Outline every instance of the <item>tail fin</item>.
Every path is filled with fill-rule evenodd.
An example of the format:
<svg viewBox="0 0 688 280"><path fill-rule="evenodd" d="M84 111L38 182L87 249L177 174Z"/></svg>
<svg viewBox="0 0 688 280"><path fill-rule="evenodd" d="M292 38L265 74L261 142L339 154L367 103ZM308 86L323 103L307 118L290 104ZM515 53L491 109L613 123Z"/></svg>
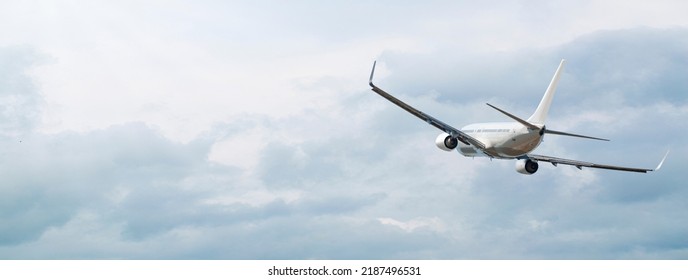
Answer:
<svg viewBox="0 0 688 280"><path fill-rule="evenodd" d="M562 59L543 97L533 115L529 117L527 121L530 123L540 124L544 124L552 101L555 93L558 82L560 78L563 67L565 63L565 59Z"/></svg>

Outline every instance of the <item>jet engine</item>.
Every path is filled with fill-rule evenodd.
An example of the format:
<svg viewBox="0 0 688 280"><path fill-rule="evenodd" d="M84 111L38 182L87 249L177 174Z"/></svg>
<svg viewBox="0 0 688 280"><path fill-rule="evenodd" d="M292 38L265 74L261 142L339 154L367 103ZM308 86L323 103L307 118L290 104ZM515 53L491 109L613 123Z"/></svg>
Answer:
<svg viewBox="0 0 688 280"><path fill-rule="evenodd" d="M529 175L533 174L537 171L539 166L537 162L529 159L521 159L516 161L516 171L523 174Z"/></svg>
<svg viewBox="0 0 688 280"><path fill-rule="evenodd" d="M458 141L457 139L452 137L448 134L447 133L443 133L439 135L438 136L435 141L436 146L442 150L446 151L450 151L454 149L458 146Z"/></svg>

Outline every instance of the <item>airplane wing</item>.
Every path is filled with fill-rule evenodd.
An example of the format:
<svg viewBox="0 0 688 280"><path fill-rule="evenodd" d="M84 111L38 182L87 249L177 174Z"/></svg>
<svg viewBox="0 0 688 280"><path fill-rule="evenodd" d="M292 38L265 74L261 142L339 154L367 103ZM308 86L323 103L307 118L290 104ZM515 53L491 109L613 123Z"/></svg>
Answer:
<svg viewBox="0 0 688 280"><path fill-rule="evenodd" d="M531 154L524 156L532 160L539 161L549 162L556 166L557 164L561 164L574 166L581 170L584 167L604 169L634 172L645 173L659 170L663 164L669 152L667 152L656 168L652 169L636 168L599 164L574 160L553 157L540 155Z"/></svg>
<svg viewBox="0 0 688 280"><path fill-rule="evenodd" d="M373 91L398 106L431 125L441 130L467 145L472 145L482 150L486 149L483 143L467 134L433 117L420 111L396 98L383 90L374 85L372 81L375 69L376 62L374 62L369 81L369 85L371 86Z"/></svg>

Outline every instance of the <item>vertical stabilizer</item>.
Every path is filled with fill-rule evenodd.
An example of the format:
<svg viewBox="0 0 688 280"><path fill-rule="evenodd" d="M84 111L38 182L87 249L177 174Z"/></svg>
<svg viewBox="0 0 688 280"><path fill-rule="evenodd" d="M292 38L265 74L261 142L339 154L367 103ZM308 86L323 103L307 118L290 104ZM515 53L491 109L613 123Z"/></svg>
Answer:
<svg viewBox="0 0 688 280"><path fill-rule="evenodd" d="M565 63L565 59L562 59L543 97L533 115L529 117L527 121L531 123L538 124L544 124L552 101L556 90L557 85L559 81L563 67Z"/></svg>

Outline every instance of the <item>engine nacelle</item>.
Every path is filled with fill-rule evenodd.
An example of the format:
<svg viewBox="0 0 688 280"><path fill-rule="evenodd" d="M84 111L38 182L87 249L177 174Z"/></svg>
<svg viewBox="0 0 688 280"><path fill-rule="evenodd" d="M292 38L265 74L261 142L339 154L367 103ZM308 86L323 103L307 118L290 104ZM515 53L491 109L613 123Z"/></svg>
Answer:
<svg viewBox="0 0 688 280"><path fill-rule="evenodd" d="M445 133L439 134L435 141L436 146L442 150L446 151L450 151L454 149L458 146L458 141L456 138L452 138L449 134Z"/></svg>
<svg viewBox="0 0 688 280"><path fill-rule="evenodd" d="M537 172L539 166L537 162L529 159L521 159L516 161L516 171L523 174L530 175L535 174L533 173Z"/></svg>

